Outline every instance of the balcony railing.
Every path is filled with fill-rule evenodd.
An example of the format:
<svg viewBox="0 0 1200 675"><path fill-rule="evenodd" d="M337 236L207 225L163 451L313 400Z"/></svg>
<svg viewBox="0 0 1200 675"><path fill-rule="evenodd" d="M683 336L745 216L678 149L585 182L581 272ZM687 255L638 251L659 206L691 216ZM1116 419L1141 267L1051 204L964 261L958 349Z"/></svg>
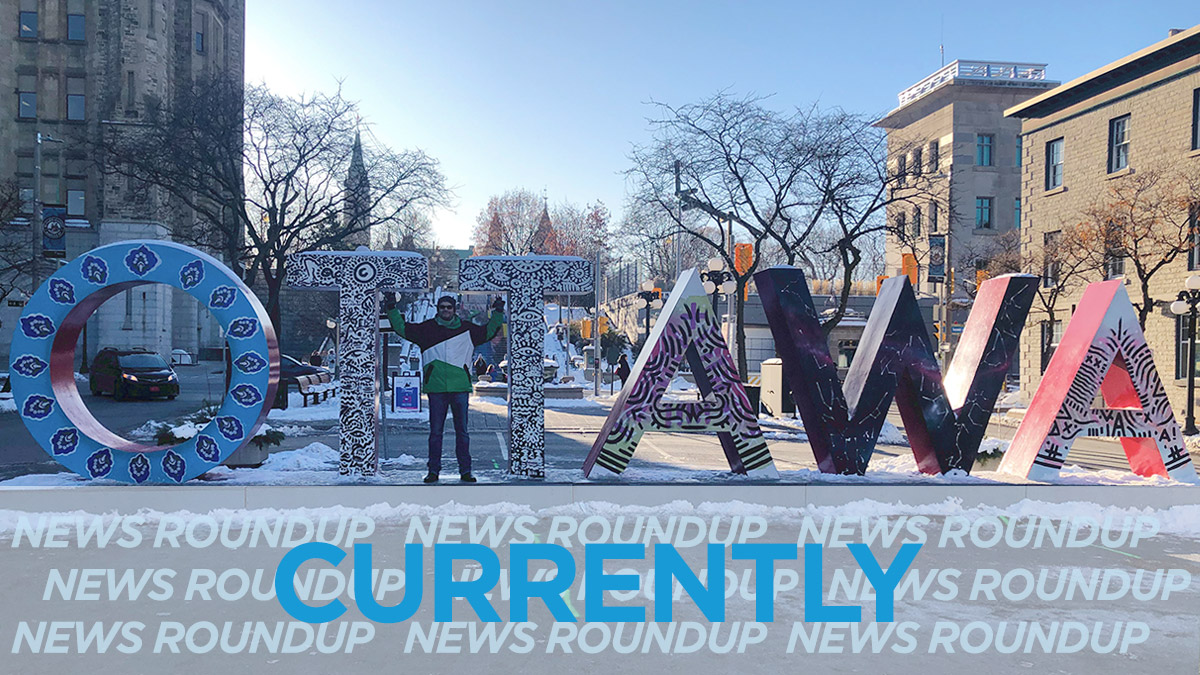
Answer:
<svg viewBox="0 0 1200 675"><path fill-rule="evenodd" d="M956 60L903 91L899 95L899 104L903 106L954 80L969 80L981 83L1001 85L1021 84L1028 85L1034 82L1044 83L1047 87L1055 83L1045 81L1045 64L1001 62L968 61Z"/></svg>

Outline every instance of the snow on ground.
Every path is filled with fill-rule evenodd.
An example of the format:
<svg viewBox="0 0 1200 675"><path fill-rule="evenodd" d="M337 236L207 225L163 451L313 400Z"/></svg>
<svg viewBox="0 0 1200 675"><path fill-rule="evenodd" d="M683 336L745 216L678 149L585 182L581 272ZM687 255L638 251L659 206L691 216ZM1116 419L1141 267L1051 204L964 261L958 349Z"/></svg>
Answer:
<svg viewBox="0 0 1200 675"><path fill-rule="evenodd" d="M261 467L232 469L224 466L215 468L200 478L200 482L243 485L418 484L424 476L424 460L408 454L381 460L379 475L371 477L340 476L338 472L339 452L325 443L315 442L298 449L272 453ZM901 453L895 456L874 456L866 476L824 474L814 469L780 471L780 484L872 485L887 484L966 485L1027 483L992 471L979 471L971 475L960 472L932 476L919 472L911 453ZM642 467L636 460L619 479L585 479L581 468L547 470L547 481L553 483L635 484L643 483L704 484L721 485L772 482L753 479L724 470L704 470L685 468ZM1174 487L1187 485L1162 477L1143 478L1126 471L1094 471L1067 465L1054 485L1102 485ZM0 482L0 487L51 487L118 484L107 480L88 481L70 471L54 474L31 474ZM482 470L474 473L484 483L513 483L503 470ZM1200 532L1200 519L1195 526Z"/></svg>
<svg viewBox="0 0 1200 675"><path fill-rule="evenodd" d="M5 413L16 412L16 404L11 394L0 396L0 413Z"/></svg>
<svg viewBox="0 0 1200 675"><path fill-rule="evenodd" d="M289 406L287 410L272 409L269 414L268 421L274 423L292 422L296 423L309 422L337 422L340 417L340 397L334 396L321 402L304 407L298 394L292 393L289 398ZM388 420L428 420L428 412L424 409L418 412L387 411ZM281 425L276 427L282 430L287 427Z"/></svg>

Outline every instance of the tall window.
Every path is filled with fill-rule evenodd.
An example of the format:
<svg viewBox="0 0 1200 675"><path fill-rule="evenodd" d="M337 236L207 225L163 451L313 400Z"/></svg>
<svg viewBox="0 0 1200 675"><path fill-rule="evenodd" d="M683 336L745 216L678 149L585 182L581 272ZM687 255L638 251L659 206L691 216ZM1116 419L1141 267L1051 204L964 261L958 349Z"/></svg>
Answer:
<svg viewBox="0 0 1200 675"><path fill-rule="evenodd" d="M896 232L903 238L907 235L907 215L902 211L896 214L895 225Z"/></svg>
<svg viewBox="0 0 1200 675"><path fill-rule="evenodd" d="M930 201L928 206L929 214L929 229L931 233L937 233L939 225L938 220L938 203L935 201Z"/></svg>
<svg viewBox="0 0 1200 675"><path fill-rule="evenodd" d="M921 236L923 212L920 206L914 208L912 226L912 236L915 238Z"/></svg>
<svg viewBox="0 0 1200 675"><path fill-rule="evenodd" d="M127 111L133 109L136 103L135 80L135 71L127 71L126 84L126 105Z"/></svg>
<svg viewBox="0 0 1200 675"><path fill-rule="evenodd" d="M67 215L71 217L83 217L85 214L85 191L81 189L67 189Z"/></svg>
<svg viewBox="0 0 1200 675"><path fill-rule="evenodd" d="M907 172L907 156L902 154L898 156L897 163L898 185L904 185Z"/></svg>
<svg viewBox="0 0 1200 675"><path fill-rule="evenodd" d="M993 157L994 135L988 134L977 134L976 157L976 166L993 166Z"/></svg>
<svg viewBox="0 0 1200 675"><path fill-rule="evenodd" d="M1061 342L1063 333L1063 324L1061 320L1052 321L1041 321L1042 354L1041 367L1043 373L1044 373L1053 354L1056 349Z"/></svg>
<svg viewBox="0 0 1200 675"><path fill-rule="evenodd" d="M21 203L21 212L24 214L31 215L34 210L34 189L30 187L23 187L19 189L19 200Z"/></svg>
<svg viewBox="0 0 1200 675"><path fill-rule="evenodd" d="M86 108L85 79L81 77L67 77L67 120L81 121L86 119Z"/></svg>
<svg viewBox="0 0 1200 675"><path fill-rule="evenodd" d="M38 15L36 11L36 2L34 3L22 3L23 8L33 9L33 11L19 11L19 37L24 38L38 38Z"/></svg>
<svg viewBox="0 0 1200 675"><path fill-rule="evenodd" d="M1129 163L1129 126L1130 116L1127 115L1110 120L1109 129L1108 160L1108 172L1112 173L1126 168Z"/></svg>
<svg viewBox="0 0 1200 675"><path fill-rule="evenodd" d="M67 13L67 39L70 41L84 41L86 36L85 25L85 16L81 13Z"/></svg>
<svg viewBox="0 0 1200 675"><path fill-rule="evenodd" d="M1191 246L1188 257L1188 271L1200 270L1200 202L1189 204L1189 230L1191 234Z"/></svg>
<svg viewBox="0 0 1200 675"><path fill-rule="evenodd" d="M938 139L930 142L929 147L929 168L930 172L937 172L939 168L940 152Z"/></svg>
<svg viewBox="0 0 1200 675"><path fill-rule="evenodd" d="M1063 186L1063 165L1064 139L1060 138L1046 143L1046 163L1045 190L1051 190Z"/></svg>
<svg viewBox="0 0 1200 675"><path fill-rule="evenodd" d="M975 221L975 225L976 229L990 229L994 226L992 218L994 198L990 197L977 197L975 201L976 212Z"/></svg>
<svg viewBox="0 0 1200 675"><path fill-rule="evenodd" d="M1195 150L1200 150L1200 88L1193 91L1192 129L1192 142L1191 147Z"/></svg>
<svg viewBox="0 0 1200 675"><path fill-rule="evenodd" d="M1021 197L1014 198L1014 223L1013 227L1016 229L1020 229L1021 225L1021 212L1022 206Z"/></svg>
<svg viewBox="0 0 1200 675"><path fill-rule="evenodd" d="M205 35L206 31L207 17L203 15L196 15L194 19L195 28L194 39L194 43L195 53L205 53Z"/></svg>
<svg viewBox="0 0 1200 675"><path fill-rule="evenodd" d="M1105 251L1104 262L1104 271L1106 279L1112 279L1124 276L1125 272L1125 257L1122 250L1115 248Z"/></svg>
<svg viewBox="0 0 1200 675"><path fill-rule="evenodd" d="M18 117L22 119L35 119L37 116L37 95L36 91L37 83L37 75L18 75L18 84L17 88L18 104Z"/></svg>
<svg viewBox="0 0 1200 675"><path fill-rule="evenodd" d="M1176 317L1176 331L1177 337L1175 355L1175 379L1184 379L1188 377L1188 355L1190 344L1189 319L1186 315ZM1200 361L1197 362L1197 371L1200 372Z"/></svg>
<svg viewBox="0 0 1200 675"><path fill-rule="evenodd" d="M1023 159L1022 157L1023 153L1023 140L1022 135L1018 134L1015 141L1015 158L1014 165L1021 168Z"/></svg>
<svg viewBox="0 0 1200 675"><path fill-rule="evenodd" d="M923 172L923 155L922 148L919 147L914 149L913 154L913 174L919 176Z"/></svg>
<svg viewBox="0 0 1200 675"><path fill-rule="evenodd" d="M1057 257L1057 247L1061 238L1061 231L1056 231L1043 234L1043 278L1042 287L1047 288L1053 288L1057 286L1059 281L1060 263Z"/></svg>

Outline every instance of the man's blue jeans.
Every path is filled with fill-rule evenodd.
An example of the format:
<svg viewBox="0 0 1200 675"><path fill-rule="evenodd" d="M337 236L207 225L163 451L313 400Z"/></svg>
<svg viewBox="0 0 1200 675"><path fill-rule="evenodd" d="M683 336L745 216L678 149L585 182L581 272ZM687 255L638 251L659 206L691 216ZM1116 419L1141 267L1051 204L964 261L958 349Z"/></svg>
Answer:
<svg viewBox="0 0 1200 675"><path fill-rule="evenodd" d="M447 409L452 413L456 439L455 450L460 475L471 472L471 459L469 451L469 437L467 427L467 418L470 392L459 393L428 393L430 429L428 448L428 469L430 473L440 474L442 466L442 449Z"/></svg>

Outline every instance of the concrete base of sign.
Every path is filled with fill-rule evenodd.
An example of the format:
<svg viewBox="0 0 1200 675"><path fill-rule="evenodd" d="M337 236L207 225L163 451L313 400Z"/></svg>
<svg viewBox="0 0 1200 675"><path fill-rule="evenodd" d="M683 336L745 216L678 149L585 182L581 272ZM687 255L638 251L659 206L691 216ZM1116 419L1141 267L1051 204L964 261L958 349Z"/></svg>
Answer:
<svg viewBox="0 0 1200 675"><path fill-rule="evenodd" d="M182 511L201 513L224 509L268 509L336 507L363 508L378 504L483 505L503 502L541 508L598 502L655 507L681 501L696 505L734 500L748 504L797 508L835 506L868 499L878 503L940 504L952 499L962 507L991 506L1006 507L1025 499L1049 503L1089 502L1123 508L1160 509L1197 504L1200 488L1145 486L954 485L770 485L720 486L656 484L652 487L633 484L531 484L527 482L461 485L453 481L437 485L234 486L206 485L198 481L180 486L95 486L40 488L0 488L0 510L27 512L135 512L142 508L166 513Z"/></svg>

